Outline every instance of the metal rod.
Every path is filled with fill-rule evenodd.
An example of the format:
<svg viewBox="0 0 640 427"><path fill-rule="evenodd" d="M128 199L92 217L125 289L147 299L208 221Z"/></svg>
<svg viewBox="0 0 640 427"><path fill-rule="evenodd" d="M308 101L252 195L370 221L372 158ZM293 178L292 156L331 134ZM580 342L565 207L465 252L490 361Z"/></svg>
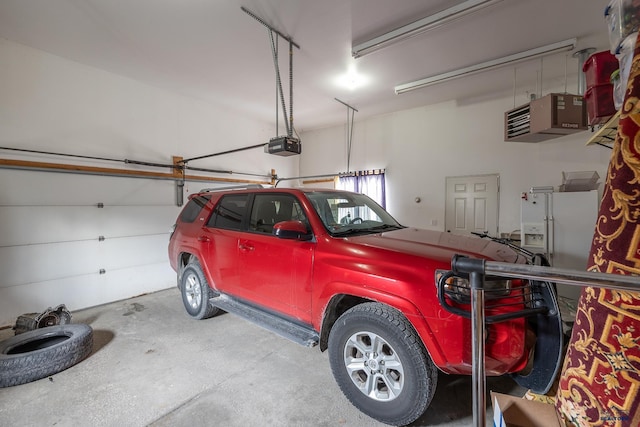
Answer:
<svg viewBox="0 0 640 427"><path fill-rule="evenodd" d="M8 147L0 147L1 150L15 151L27 153L53 155L67 157L87 159L94 160L99 160L117 162L125 162L125 160L111 158L90 156L61 153L44 151L25 149L14 148Z"/></svg>
<svg viewBox="0 0 640 427"><path fill-rule="evenodd" d="M524 264L516 264L468 258L457 255L452 258L451 264L453 272L465 272L469 274L471 289L472 350L473 414L473 426L486 427L486 388L485 365L484 332L485 315L484 310L484 294L483 283L485 275L513 278L520 278L578 286L588 286L603 287L611 289L640 291L640 276L634 276L574 270Z"/></svg>
<svg viewBox="0 0 640 427"><path fill-rule="evenodd" d="M222 155L229 154L237 152L256 148L265 146L265 142L260 144L257 144L250 146L229 150L201 156L185 159L179 162L183 164L191 161L196 160Z"/></svg>
<svg viewBox="0 0 640 427"><path fill-rule="evenodd" d="M635 276L574 270L550 267L521 264L514 264L490 261L486 261L485 266L485 274L513 278L523 278L542 281L546 281L576 286L586 286L603 287L612 289L640 291L640 276Z"/></svg>
<svg viewBox="0 0 640 427"><path fill-rule="evenodd" d="M513 70L514 71L513 76L513 108L517 107L516 106L516 85L517 73L517 69L515 66Z"/></svg>
<svg viewBox="0 0 640 427"><path fill-rule="evenodd" d="M350 170L350 162L352 141L354 121L355 112L358 112L358 110L346 103L336 98L333 99L337 101L347 107L347 117L346 121L347 127L346 131L347 149L347 172L351 171ZM348 114L351 113L351 116Z"/></svg>
<svg viewBox="0 0 640 427"><path fill-rule="evenodd" d="M565 55L565 64L564 83L564 92L565 94L568 93L567 90L567 73L568 59L568 55Z"/></svg>
<svg viewBox="0 0 640 427"><path fill-rule="evenodd" d="M275 107L275 125L276 131L275 136L279 135L279 114L278 109L280 97L279 99L279 75L277 72L275 76L276 80L276 95L275 102L276 100ZM275 46L274 55L278 58L279 44L279 40L277 37L275 41ZM273 44L273 38L271 35L270 38Z"/></svg>
<svg viewBox="0 0 640 427"><path fill-rule="evenodd" d="M261 177L271 178L271 175L267 174L261 174L245 172L241 172L229 170L221 170L206 168L202 168L186 166L185 169L196 171L225 174L232 174Z"/></svg>
<svg viewBox="0 0 640 427"><path fill-rule="evenodd" d="M335 98L333 99L340 103L344 105L350 109L355 110L353 111L358 112L358 110L350 105L344 102L337 98Z"/></svg>
<svg viewBox="0 0 640 427"><path fill-rule="evenodd" d="M262 19L247 9L245 7L241 6L241 10L243 11L270 30L274 32L300 50L300 46L294 42L293 42L292 38L283 34L268 24Z"/></svg>
<svg viewBox="0 0 640 427"><path fill-rule="evenodd" d="M607 145L600 142L595 142L595 144L596 144L609 149L613 149L612 147Z"/></svg>
<svg viewBox="0 0 640 427"><path fill-rule="evenodd" d="M543 76L543 57L540 57L540 91L538 95L538 98L541 98L542 96Z"/></svg>
<svg viewBox="0 0 640 427"><path fill-rule="evenodd" d="M364 175L373 175L382 174L386 171L383 169L378 169L374 170L357 172L342 172L327 174L316 175L304 176L288 177L284 178L278 178L277 182L288 180L305 179L323 178L330 177L335 177L358 176L359 174Z"/></svg>
<svg viewBox="0 0 640 427"><path fill-rule="evenodd" d="M486 417L486 400L485 391L486 387L485 368L484 331L485 316L484 309L484 277L486 270L484 259L469 258L461 255L454 255L451 262L451 267L454 272L459 273L468 273L470 278L471 292L472 349L473 415L474 426L479 427L485 427Z"/></svg>
<svg viewBox="0 0 640 427"><path fill-rule="evenodd" d="M269 36L272 49L272 55L276 77L276 83L280 101L284 120L287 133L287 136L291 136L291 131L289 123L287 120L287 113L286 104L283 92L282 85L279 68L278 57L275 46L275 40L273 36L273 31L269 31Z"/></svg>
<svg viewBox="0 0 640 427"><path fill-rule="evenodd" d="M289 119L288 136L292 138L293 132L293 51L292 42L293 41L289 40Z"/></svg>
<svg viewBox="0 0 640 427"><path fill-rule="evenodd" d="M473 424L477 427L485 427L486 423L486 399L485 390L486 386L485 365L484 330L485 319L484 304L484 274L476 272L470 272L471 296L472 336L472 360L474 361L472 365L473 401Z"/></svg>
<svg viewBox="0 0 640 427"><path fill-rule="evenodd" d="M302 176L282 178L278 178L275 185L273 186L277 186L279 182L283 181L301 179L306 179L323 178L332 177L339 176L337 177L350 176L356 176L356 173L352 172L342 172L340 173L324 174L318 175Z"/></svg>
<svg viewBox="0 0 640 427"><path fill-rule="evenodd" d="M172 168L180 169L184 173L184 169L187 168L193 170L216 173L235 174L271 178L271 175L265 174L246 173L228 170L221 170L202 168L186 167L186 162L197 159L231 153L248 149L264 146L266 144L259 144L255 146L241 148L220 153L213 154L190 159L182 160L179 165L164 163L150 162L128 159L118 159L80 155L51 152L35 150L11 148L9 147L0 147L0 150L5 150L23 152L27 153L42 154L84 159L109 161L133 165L138 165L151 167Z"/></svg>
<svg viewBox="0 0 640 427"><path fill-rule="evenodd" d="M155 167L172 168L176 168L176 165L172 164L161 163L149 162L134 160L128 159L124 159L123 163L128 164L132 164L146 166Z"/></svg>

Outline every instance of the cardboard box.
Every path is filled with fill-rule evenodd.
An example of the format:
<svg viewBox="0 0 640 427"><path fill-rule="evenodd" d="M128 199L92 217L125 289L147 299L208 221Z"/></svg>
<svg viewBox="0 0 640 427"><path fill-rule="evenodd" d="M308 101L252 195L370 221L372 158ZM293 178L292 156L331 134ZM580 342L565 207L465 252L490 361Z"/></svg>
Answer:
<svg viewBox="0 0 640 427"><path fill-rule="evenodd" d="M562 427L562 423L557 413L554 405L529 400L514 396L491 392L491 396L493 408L493 427Z"/></svg>

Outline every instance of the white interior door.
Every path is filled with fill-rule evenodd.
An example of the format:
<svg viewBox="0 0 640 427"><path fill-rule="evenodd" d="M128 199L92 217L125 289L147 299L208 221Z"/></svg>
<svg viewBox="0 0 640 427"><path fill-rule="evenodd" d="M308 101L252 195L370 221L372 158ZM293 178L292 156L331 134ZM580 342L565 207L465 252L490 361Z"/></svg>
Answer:
<svg viewBox="0 0 640 427"><path fill-rule="evenodd" d="M499 190L499 174L453 177L446 177L445 224L445 230L455 234L469 234L470 232L487 233L492 236L498 237L498 212Z"/></svg>

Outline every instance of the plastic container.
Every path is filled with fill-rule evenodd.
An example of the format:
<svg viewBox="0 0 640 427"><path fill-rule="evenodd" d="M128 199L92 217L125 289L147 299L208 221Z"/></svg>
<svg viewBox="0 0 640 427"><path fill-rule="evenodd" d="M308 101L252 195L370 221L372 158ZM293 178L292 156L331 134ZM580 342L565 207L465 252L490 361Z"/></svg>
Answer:
<svg viewBox="0 0 640 427"><path fill-rule="evenodd" d="M604 14L607 25L610 43L610 49L611 53L615 53L620 43L633 32L637 32L640 28L640 19L638 15L640 4L639 0L611 0L609 4L605 9Z"/></svg>
<svg viewBox="0 0 640 427"><path fill-rule="evenodd" d="M618 60L620 69L620 79L619 83L623 98L626 90L634 55L634 51L637 37L639 36L637 32L626 37L619 45L615 55Z"/></svg>
<svg viewBox="0 0 640 427"><path fill-rule="evenodd" d="M606 84L598 85L590 88L586 91L585 96L587 111L588 125L593 126L605 123L615 114L617 110L615 107L613 99L613 86L610 82Z"/></svg>
<svg viewBox="0 0 640 427"><path fill-rule="evenodd" d="M610 77L613 72L619 68L619 61L610 51L602 51L591 54L585 62L582 69L585 74L586 80L586 89L599 85L610 83Z"/></svg>
<svg viewBox="0 0 640 427"><path fill-rule="evenodd" d="M620 109L623 103L626 89L621 83L620 74L620 70L618 69L612 73L611 78L611 83L613 86L613 96L614 106L616 110Z"/></svg>

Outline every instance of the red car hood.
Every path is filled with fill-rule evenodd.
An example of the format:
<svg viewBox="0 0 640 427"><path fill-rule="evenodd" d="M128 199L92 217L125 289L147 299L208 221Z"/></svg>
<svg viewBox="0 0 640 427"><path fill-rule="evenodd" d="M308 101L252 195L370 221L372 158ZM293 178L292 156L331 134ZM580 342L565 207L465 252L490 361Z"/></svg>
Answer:
<svg viewBox="0 0 640 427"><path fill-rule="evenodd" d="M524 258L508 247L490 240L477 237L470 237L437 231L412 228L407 228L388 232L349 238L352 243L360 244L370 247L413 254L443 261L449 262L454 254L460 254L497 261L514 263L525 262Z"/></svg>

